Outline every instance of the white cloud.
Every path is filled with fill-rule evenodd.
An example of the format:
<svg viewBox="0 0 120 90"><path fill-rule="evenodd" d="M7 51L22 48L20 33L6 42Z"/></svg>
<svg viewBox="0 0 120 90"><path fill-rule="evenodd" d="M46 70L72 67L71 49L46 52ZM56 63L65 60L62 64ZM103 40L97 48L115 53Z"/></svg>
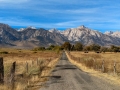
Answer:
<svg viewBox="0 0 120 90"><path fill-rule="evenodd" d="M46 23L34 22L27 20L25 20L21 18L5 18L1 17L0 19L0 23L10 24L8 25L13 26L22 26L26 27L29 26L40 27L47 28L51 28L56 27L55 23ZM51 27L51 26L52 26L53 27Z"/></svg>
<svg viewBox="0 0 120 90"><path fill-rule="evenodd" d="M0 0L0 3L21 3L29 1L30 0Z"/></svg>
<svg viewBox="0 0 120 90"><path fill-rule="evenodd" d="M61 27L65 27L63 28L70 27L76 27L83 24L87 24L89 26L103 27L101 26L104 24L108 27L115 26L115 23L117 27L118 27L117 25L120 24L119 17L120 16L119 9L119 3L117 4L113 4L116 3L116 2L108 0L103 1L103 0L96 1L94 0L72 0L73 1L67 0L0 0L0 17L3 16L4 18L0 18L0 20L1 22L16 26L27 26L31 25L43 27L57 27L55 28ZM43 24L40 20L40 19L46 19L42 21L46 22L44 23ZM51 18L51 23L48 23L47 24L47 19L49 19L49 22ZM16 16L19 16L24 18L25 19L19 18L16 17ZM30 17L31 20L27 21L28 17ZM12 10L11 11L10 13L8 9ZM35 22L36 21L37 21L39 20L39 23ZM108 23L113 23L113 25L112 25ZM11 18L5 18L8 17L8 16ZM110 3L111 1L111 5ZM35 19L32 19L33 18ZM110 25L112 26L109 26Z"/></svg>
<svg viewBox="0 0 120 90"><path fill-rule="evenodd" d="M104 24L106 23L102 23L102 19L100 22L98 21L96 21L96 24L95 21L97 18L93 20L92 18L88 20L89 19L83 19L85 18L78 20L69 21L63 22L58 22L54 23L56 22L52 23L53 22L49 23L35 22L27 20L21 19L23 18L19 18L15 17L17 18L5 18L7 19L3 18L0 18L1 23L5 23L10 25L11 26L22 26L24 27L31 26L37 27L41 28L39 27L46 28L73 28L77 27L81 25L85 25L87 27L95 30L95 29L99 30L104 28L104 30L112 29L113 31L113 29L116 30L114 29L119 30L116 28L119 28L120 23L117 21L113 19L112 19L106 22L113 22L111 21L117 22L113 24L108 27L109 24L108 23ZM99 17L98 19L99 20Z"/></svg>

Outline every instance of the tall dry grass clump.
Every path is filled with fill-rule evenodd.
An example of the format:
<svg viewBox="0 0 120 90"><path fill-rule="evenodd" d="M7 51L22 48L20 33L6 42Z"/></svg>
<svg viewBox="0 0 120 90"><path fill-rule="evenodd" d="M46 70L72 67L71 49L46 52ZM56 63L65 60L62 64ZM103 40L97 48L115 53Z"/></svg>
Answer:
<svg viewBox="0 0 120 90"><path fill-rule="evenodd" d="M47 80L46 75L47 77L54 66L57 62L59 57L59 54L52 51L39 51L35 53L33 52L35 51L16 49L4 49L2 50L1 50L0 50L1 52L4 50L5 51L9 52L7 53L0 53L0 57L3 57L4 61L4 84L0 85L0 90L34 90L39 87L41 87L42 83ZM11 72L13 64L14 61L15 63L15 72L13 75Z"/></svg>

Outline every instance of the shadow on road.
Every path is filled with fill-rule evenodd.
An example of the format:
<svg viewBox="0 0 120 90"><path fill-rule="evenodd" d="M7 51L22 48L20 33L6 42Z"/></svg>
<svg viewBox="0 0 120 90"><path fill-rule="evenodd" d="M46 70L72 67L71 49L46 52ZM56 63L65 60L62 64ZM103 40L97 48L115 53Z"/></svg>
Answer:
<svg viewBox="0 0 120 90"><path fill-rule="evenodd" d="M51 72L55 72L61 70L70 70L77 69L75 65L56 65L56 69L55 69Z"/></svg>
<svg viewBox="0 0 120 90"><path fill-rule="evenodd" d="M51 76L52 78L59 79L62 77L60 76Z"/></svg>

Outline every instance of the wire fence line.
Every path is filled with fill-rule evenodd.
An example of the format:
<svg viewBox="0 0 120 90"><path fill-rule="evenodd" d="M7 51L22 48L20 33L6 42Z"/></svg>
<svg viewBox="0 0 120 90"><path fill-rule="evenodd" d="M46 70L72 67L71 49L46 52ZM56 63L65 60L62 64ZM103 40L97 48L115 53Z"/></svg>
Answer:
<svg viewBox="0 0 120 90"><path fill-rule="evenodd" d="M111 60L113 61L109 60L101 59L97 59L97 60L93 58L88 59L84 59L80 57L76 57L69 52L68 53L68 54L72 60L73 60L78 63L80 63L86 66L87 67L91 68L95 70L100 71L104 73L110 73L118 75L120 75L120 62L119 61Z"/></svg>
<svg viewBox="0 0 120 90"><path fill-rule="evenodd" d="M14 61L16 62L9 63L5 63L4 65L4 62L3 57L0 57L0 84L8 86L8 88L11 90L15 90L13 89L17 90L15 88L16 84L20 83L24 85L22 86L26 87L23 89L30 87L32 83L33 85L35 82L35 77L33 81L33 77L37 76L38 79L42 78L41 77L42 72L50 68L51 67L48 67L49 64L53 59L54 58L50 59L52 58L46 59L42 59L38 58L37 60L32 60L20 62ZM28 84L25 86L26 82Z"/></svg>

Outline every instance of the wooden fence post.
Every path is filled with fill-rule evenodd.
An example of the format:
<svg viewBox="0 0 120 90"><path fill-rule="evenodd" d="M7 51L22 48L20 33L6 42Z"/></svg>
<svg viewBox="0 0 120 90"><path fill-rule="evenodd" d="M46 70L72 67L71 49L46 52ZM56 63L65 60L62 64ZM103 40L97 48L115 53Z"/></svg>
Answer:
<svg viewBox="0 0 120 90"><path fill-rule="evenodd" d="M39 64L39 59L37 59L36 64L37 62L37 67Z"/></svg>
<svg viewBox="0 0 120 90"><path fill-rule="evenodd" d="M34 65L34 61L32 59L32 65Z"/></svg>
<svg viewBox="0 0 120 90"><path fill-rule="evenodd" d="M102 72L105 72L104 64L104 60L103 59L102 66Z"/></svg>
<svg viewBox="0 0 120 90"><path fill-rule="evenodd" d="M12 67L11 65L10 76L10 84L12 85L11 89L12 87L12 90L14 90L14 83L15 79L14 81L15 76L15 72L16 62L13 62Z"/></svg>
<svg viewBox="0 0 120 90"><path fill-rule="evenodd" d="M80 60L80 56L79 59L79 63L81 63Z"/></svg>
<svg viewBox="0 0 120 90"><path fill-rule="evenodd" d="M95 60L93 57L93 68L96 69Z"/></svg>
<svg viewBox="0 0 120 90"><path fill-rule="evenodd" d="M26 71L28 74L28 62L26 62Z"/></svg>
<svg viewBox="0 0 120 90"><path fill-rule="evenodd" d="M3 61L3 57L0 57L0 84L3 84L4 82L4 68Z"/></svg>
<svg viewBox="0 0 120 90"><path fill-rule="evenodd" d="M116 62L114 60L114 74L116 74Z"/></svg>

